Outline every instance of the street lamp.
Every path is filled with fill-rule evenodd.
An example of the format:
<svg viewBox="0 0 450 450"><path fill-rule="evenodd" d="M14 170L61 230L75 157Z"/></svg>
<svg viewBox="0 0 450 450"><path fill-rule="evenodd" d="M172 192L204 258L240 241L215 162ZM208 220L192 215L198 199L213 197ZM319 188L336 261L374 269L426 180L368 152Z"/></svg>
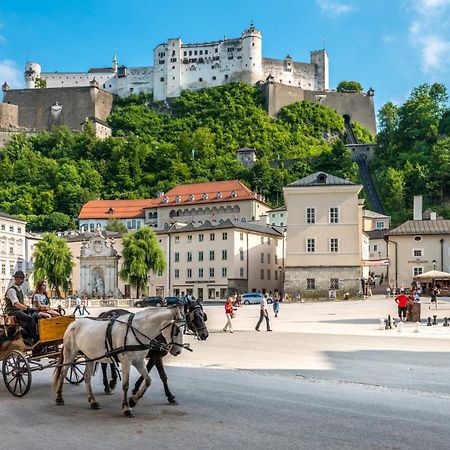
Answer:
<svg viewBox="0 0 450 450"><path fill-rule="evenodd" d="M435 270L436 266L436 261L434 258L432 262L433 266L433 270Z"/></svg>

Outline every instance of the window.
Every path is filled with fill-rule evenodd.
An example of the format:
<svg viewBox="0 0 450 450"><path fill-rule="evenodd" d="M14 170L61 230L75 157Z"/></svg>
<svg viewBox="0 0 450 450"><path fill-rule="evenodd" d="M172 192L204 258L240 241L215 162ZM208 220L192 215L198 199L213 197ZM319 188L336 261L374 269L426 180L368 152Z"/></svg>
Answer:
<svg viewBox="0 0 450 450"><path fill-rule="evenodd" d="M264 242L264 236L261 236L261 244L264 244L265 240Z"/></svg>
<svg viewBox="0 0 450 450"><path fill-rule="evenodd" d="M199 278L203 278L204 274L204 272L203 268L199 268L198 271L198 276Z"/></svg>
<svg viewBox="0 0 450 450"><path fill-rule="evenodd" d="M330 289L338 290L339 288L339 279L335 278L331 278L330 281Z"/></svg>
<svg viewBox="0 0 450 450"><path fill-rule="evenodd" d="M199 251L198 254L198 261L203 261L204 256L203 255L203 251Z"/></svg>
<svg viewBox="0 0 450 450"><path fill-rule="evenodd" d="M223 278L227 277L227 269L228 268L224 267L222 269L222 277L225 277Z"/></svg>
<svg viewBox="0 0 450 450"><path fill-rule="evenodd" d="M261 261L259 262L264 263L264 253L261 253Z"/></svg>
<svg viewBox="0 0 450 450"><path fill-rule="evenodd" d="M22 232L22 228L20 227L17 228L17 233L21 234Z"/></svg>
<svg viewBox="0 0 450 450"><path fill-rule="evenodd" d="M337 253L339 251L338 244L338 238L330 238L330 252Z"/></svg>
<svg viewBox="0 0 450 450"><path fill-rule="evenodd" d="M199 234L198 238L199 242L203 242L204 240L204 235L203 234Z"/></svg>
<svg viewBox="0 0 450 450"><path fill-rule="evenodd" d="M275 261L273 262L276 264L278 264L278 256L276 253L274 256Z"/></svg>
<svg viewBox="0 0 450 450"><path fill-rule="evenodd" d="M192 262L192 252L187 252L187 262Z"/></svg>
<svg viewBox="0 0 450 450"><path fill-rule="evenodd" d="M385 227L384 221L377 221L376 224L376 229L384 229Z"/></svg>
<svg viewBox="0 0 450 450"><path fill-rule="evenodd" d="M210 233L210 241L214 241L215 239L215 234L214 233Z"/></svg>
<svg viewBox="0 0 450 450"><path fill-rule="evenodd" d="M244 261L244 250L242 249L239 250L240 256L240 260L243 261Z"/></svg>
<svg viewBox="0 0 450 450"><path fill-rule="evenodd" d="M244 277L244 268L241 267L240 270L240 277Z"/></svg>
<svg viewBox="0 0 450 450"><path fill-rule="evenodd" d="M223 299L227 297L227 288L221 288L220 291L220 298L222 298Z"/></svg>
<svg viewBox="0 0 450 450"><path fill-rule="evenodd" d="M307 278L307 287L305 288L310 289L315 289L315 279L313 278Z"/></svg>
<svg viewBox="0 0 450 450"><path fill-rule="evenodd" d="M3 230L4 231L6 227L5 228L5 224L1 224L1 230Z"/></svg>
<svg viewBox="0 0 450 450"><path fill-rule="evenodd" d="M174 260L175 262L179 262L179 252L176 252L174 255Z"/></svg>
<svg viewBox="0 0 450 450"><path fill-rule="evenodd" d="M175 236L175 243L178 244L179 242L179 236Z"/></svg>
<svg viewBox="0 0 450 450"><path fill-rule="evenodd" d="M261 269L261 279L264 280L264 269Z"/></svg>
<svg viewBox="0 0 450 450"><path fill-rule="evenodd" d="M271 280L271 271L269 270L267 270L267 280Z"/></svg>
<svg viewBox="0 0 450 450"><path fill-rule="evenodd" d="M179 278L179 269L175 269L174 272L174 278Z"/></svg>
<svg viewBox="0 0 450 450"><path fill-rule="evenodd" d="M416 257L422 257L423 255L423 249L413 249L413 256Z"/></svg>
<svg viewBox="0 0 450 450"><path fill-rule="evenodd" d="M306 241L306 251L309 253L315 252L315 238L307 238Z"/></svg>
<svg viewBox="0 0 450 450"><path fill-rule="evenodd" d="M373 245L373 251L378 251L378 245Z"/></svg>
<svg viewBox="0 0 450 450"><path fill-rule="evenodd" d="M208 299L215 299L215 289L213 288L209 288L208 291Z"/></svg>
<svg viewBox="0 0 450 450"><path fill-rule="evenodd" d="M267 263L270 264L271 264L271 254L267 254Z"/></svg>
<svg viewBox="0 0 450 450"><path fill-rule="evenodd" d="M313 224L316 222L316 209L314 208L307 208L306 211L306 223Z"/></svg>
<svg viewBox="0 0 450 450"><path fill-rule="evenodd" d="M11 275L14 274L14 264L10 264L10 273Z"/></svg>
<svg viewBox="0 0 450 450"><path fill-rule="evenodd" d="M158 271L157 274L158 277L162 277L163 273L162 271Z"/></svg>
<svg viewBox="0 0 450 450"><path fill-rule="evenodd" d="M271 238L268 238L267 243L269 245L271 245Z"/></svg>
<svg viewBox="0 0 450 450"><path fill-rule="evenodd" d="M187 270L187 278L192 278L192 270L193 269L189 268Z"/></svg>
<svg viewBox="0 0 450 450"><path fill-rule="evenodd" d="M214 277L215 272L214 269L215 268L209 268L209 277Z"/></svg>
<svg viewBox="0 0 450 450"><path fill-rule="evenodd" d="M192 235L188 235L187 238L187 242L190 243L192 242Z"/></svg>
<svg viewBox="0 0 450 450"><path fill-rule="evenodd" d="M225 233L222 233L222 238L223 240L227 240L228 235L227 232L223 232Z"/></svg>
<svg viewBox="0 0 450 450"><path fill-rule="evenodd" d="M161 77L160 80L162 82L164 82L164 77ZM164 62L163 60L162 65ZM161 63L161 62L160 61L160 63Z"/></svg>
<svg viewBox="0 0 450 450"><path fill-rule="evenodd" d="M211 250L209 253L209 259L210 261L214 261L215 259L215 251Z"/></svg>
<svg viewBox="0 0 450 450"><path fill-rule="evenodd" d="M274 272L275 276L275 279L277 282L278 278L278 272L276 269Z"/></svg>
<svg viewBox="0 0 450 450"><path fill-rule="evenodd" d="M413 276L415 276L419 275L423 273L423 267L413 267Z"/></svg>
<svg viewBox="0 0 450 450"><path fill-rule="evenodd" d="M227 260L227 250L222 250L222 260Z"/></svg>
<svg viewBox="0 0 450 450"><path fill-rule="evenodd" d="M337 207L333 207L329 208L329 223L339 223L339 208Z"/></svg>
<svg viewBox="0 0 450 450"><path fill-rule="evenodd" d="M14 246L12 245L10 245L9 250L10 255L11 254L14 253Z"/></svg>
<svg viewBox="0 0 450 450"><path fill-rule="evenodd" d="M1 265L1 272L4 276L6 273L6 265L7 264L3 263Z"/></svg>
<svg viewBox="0 0 450 450"><path fill-rule="evenodd" d="M10 232L14 232L14 227L12 226L10 226L9 229Z"/></svg>
<svg viewBox="0 0 450 450"><path fill-rule="evenodd" d="M240 240L243 241L244 239L244 234L242 231L240 234Z"/></svg>

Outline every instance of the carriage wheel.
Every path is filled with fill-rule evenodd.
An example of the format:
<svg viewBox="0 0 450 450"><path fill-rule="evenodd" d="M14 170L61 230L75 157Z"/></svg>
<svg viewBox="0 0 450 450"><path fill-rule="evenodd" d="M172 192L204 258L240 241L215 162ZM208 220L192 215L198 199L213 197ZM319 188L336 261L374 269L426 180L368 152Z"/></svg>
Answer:
<svg viewBox="0 0 450 450"><path fill-rule="evenodd" d="M32 378L31 369L28 360L24 354L18 351L13 350L4 358L2 367L3 379L8 390L11 394L17 397L24 397L29 391L31 386Z"/></svg>
<svg viewBox="0 0 450 450"><path fill-rule="evenodd" d="M78 385L84 381L84 372L85 371L80 368L85 366L85 364L78 363L74 363L69 366L65 379L69 382L69 383Z"/></svg>

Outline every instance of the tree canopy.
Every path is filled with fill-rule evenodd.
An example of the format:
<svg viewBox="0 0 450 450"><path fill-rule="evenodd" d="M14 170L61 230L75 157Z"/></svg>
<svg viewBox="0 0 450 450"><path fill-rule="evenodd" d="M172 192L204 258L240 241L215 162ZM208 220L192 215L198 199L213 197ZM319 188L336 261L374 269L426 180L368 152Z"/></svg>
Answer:
<svg viewBox="0 0 450 450"><path fill-rule="evenodd" d="M341 92L361 92L363 91L363 87L360 82L354 81L341 81L338 85L336 89L336 91Z"/></svg>

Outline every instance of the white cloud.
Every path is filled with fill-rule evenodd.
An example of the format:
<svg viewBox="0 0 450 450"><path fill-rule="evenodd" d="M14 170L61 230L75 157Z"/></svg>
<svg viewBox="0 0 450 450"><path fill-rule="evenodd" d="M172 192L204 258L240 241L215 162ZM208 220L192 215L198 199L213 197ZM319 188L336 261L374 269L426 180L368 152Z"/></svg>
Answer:
<svg viewBox="0 0 450 450"><path fill-rule="evenodd" d="M350 13L354 9L352 5L341 3L337 1L333 0L317 0L318 6L325 12L334 15L344 15Z"/></svg>
<svg viewBox="0 0 450 450"><path fill-rule="evenodd" d="M432 72L445 72L449 70L450 64L450 39L448 17L450 10L450 0L415 0L412 5L413 15L413 19L409 27L409 31L412 43L418 50L420 54L422 70L427 73Z"/></svg>
<svg viewBox="0 0 450 450"><path fill-rule="evenodd" d="M422 49L422 64L424 71L428 72L433 71L439 71L447 69L447 68L450 63L450 41L447 41L435 35L430 35L421 39L423 48Z"/></svg>
<svg viewBox="0 0 450 450"><path fill-rule="evenodd" d="M11 88L18 88L22 87L23 83L23 77L22 71L18 69L16 63L11 60L0 60L0 86L5 80Z"/></svg>

